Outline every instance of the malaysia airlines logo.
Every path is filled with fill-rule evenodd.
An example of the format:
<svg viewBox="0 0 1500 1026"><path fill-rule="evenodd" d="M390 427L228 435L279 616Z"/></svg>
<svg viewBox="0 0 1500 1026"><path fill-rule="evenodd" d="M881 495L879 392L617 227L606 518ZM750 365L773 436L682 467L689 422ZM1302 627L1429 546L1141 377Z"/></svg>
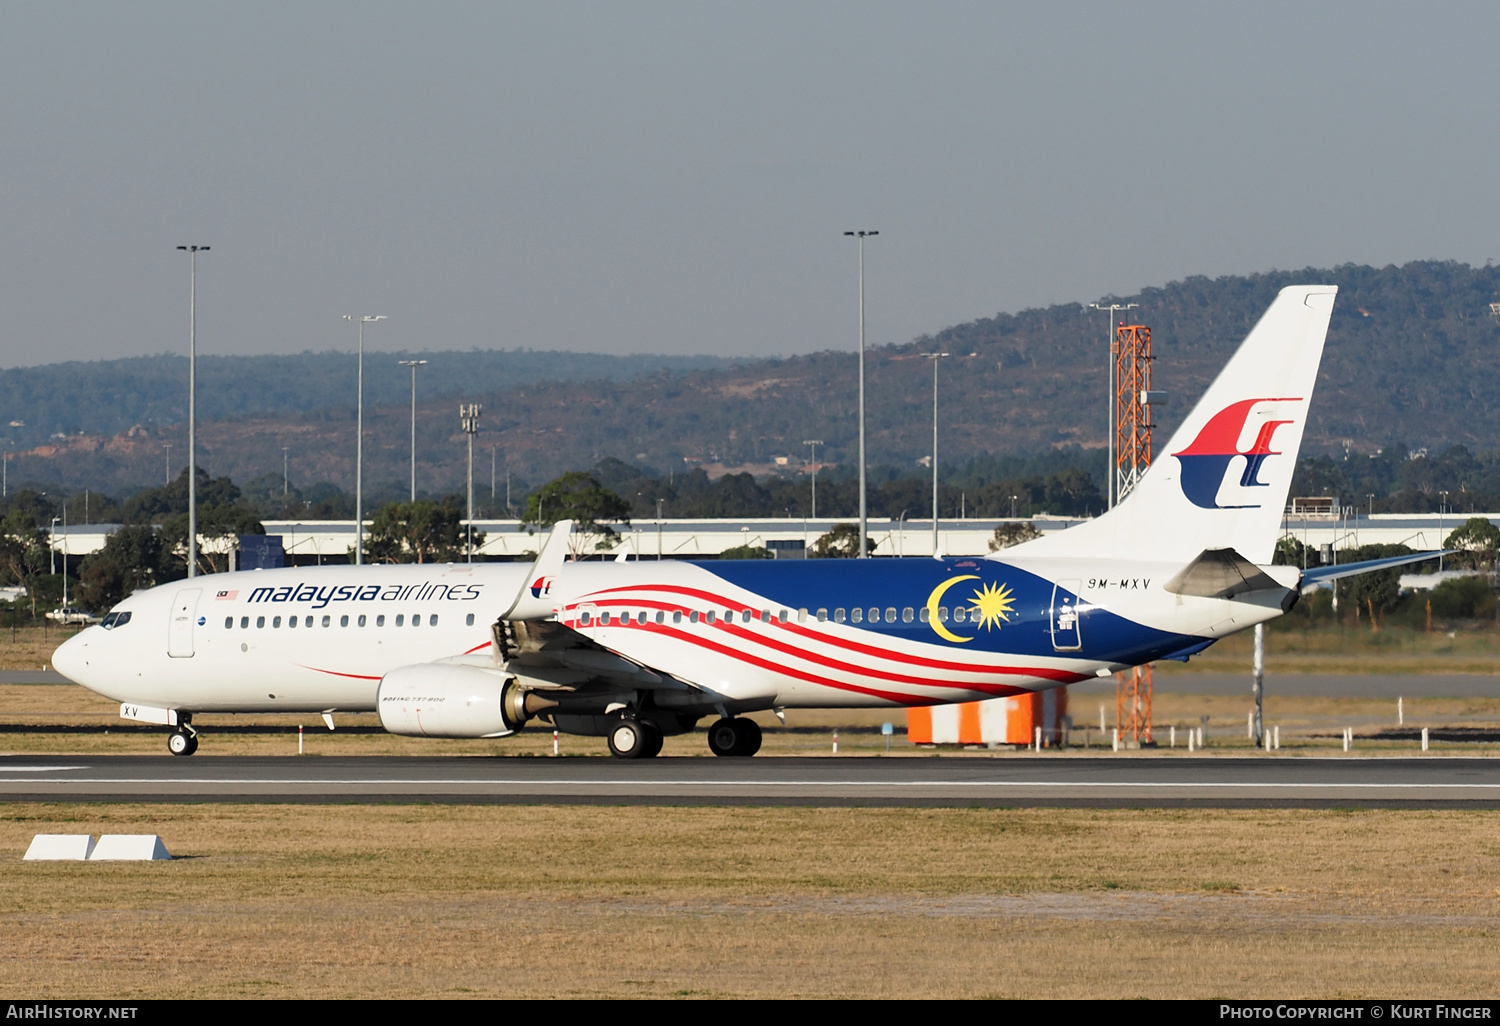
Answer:
<svg viewBox="0 0 1500 1026"><path fill-rule="evenodd" d="M1237 483L1240 488L1267 487L1269 482L1260 480L1261 469L1268 458L1283 454L1271 448L1278 427L1296 422L1293 418L1276 419L1277 409L1257 410L1259 404L1303 402L1299 397L1268 397L1243 400L1226 407L1208 421L1187 448L1172 454L1181 464L1181 485L1184 495L1197 507L1209 509L1235 509L1260 508L1261 503L1236 503L1221 505L1218 498L1231 464L1237 459L1243 459L1244 464ZM1253 443L1246 451L1237 446L1253 414L1260 422Z"/></svg>
<svg viewBox="0 0 1500 1026"><path fill-rule="evenodd" d="M531 584L529 589L533 598L541 598L548 595L552 586L554 578L548 576L544 576L539 578Z"/></svg>

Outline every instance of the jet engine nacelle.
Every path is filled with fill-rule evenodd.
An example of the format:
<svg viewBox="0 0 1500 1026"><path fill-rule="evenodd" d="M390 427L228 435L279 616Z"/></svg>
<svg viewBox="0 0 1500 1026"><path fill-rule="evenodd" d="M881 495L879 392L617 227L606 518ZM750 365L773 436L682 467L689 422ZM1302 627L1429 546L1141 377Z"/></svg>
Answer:
<svg viewBox="0 0 1500 1026"><path fill-rule="evenodd" d="M384 675L377 691L377 708L383 728L394 735L463 738L503 737L514 733L534 714L557 704L519 686L514 677L497 670L457 664L429 663L397 668Z"/></svg>

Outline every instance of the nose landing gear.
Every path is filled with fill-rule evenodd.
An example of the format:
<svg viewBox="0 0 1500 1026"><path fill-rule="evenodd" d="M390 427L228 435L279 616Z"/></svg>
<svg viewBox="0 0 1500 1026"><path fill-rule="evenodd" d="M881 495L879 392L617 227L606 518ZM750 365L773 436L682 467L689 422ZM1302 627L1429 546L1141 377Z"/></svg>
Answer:
<svg viewBox="0 0 1500 1026"><path fill-rule="evenodd" d="M198 736L197 731L193 729L187 714L180 714L178 727L168 735L167 746L170 753L175 756L191 756L198 750Z"/></svg>

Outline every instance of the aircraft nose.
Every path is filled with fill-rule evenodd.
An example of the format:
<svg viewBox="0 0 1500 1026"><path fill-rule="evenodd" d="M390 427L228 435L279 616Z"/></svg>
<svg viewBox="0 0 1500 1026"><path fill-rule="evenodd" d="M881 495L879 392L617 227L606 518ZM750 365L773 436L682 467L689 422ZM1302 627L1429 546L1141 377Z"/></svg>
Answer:
<svg viewBox="0 0 1500 1026"><path fill-rule="evenodd" d="M55 650L52 659L52 666L55 670L76 683L83 684L88 662L87 652L89 643L85 636L93 629L89 628L70 638Z"/></svg>

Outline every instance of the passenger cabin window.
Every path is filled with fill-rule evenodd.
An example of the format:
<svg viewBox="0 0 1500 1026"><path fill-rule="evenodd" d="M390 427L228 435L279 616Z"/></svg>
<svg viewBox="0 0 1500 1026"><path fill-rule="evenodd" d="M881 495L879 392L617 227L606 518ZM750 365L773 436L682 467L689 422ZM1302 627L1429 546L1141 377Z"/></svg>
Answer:
<svg viewBox="0 0 1500 1026"><path fill-rule="evenodd" d="M430 614L429 619L429 626L434 627L438 626L439 619L438 614Z"/></svg>
<svg viewBox="0 0 1500 1026"><path fill-rule="evenodd" d="M750 623L754 611L748 609L742 610L742 623Z"/></svg>
<svg viewBox="0 0 1500 1026"><path fill-rule="evenodd" d="M885 623L893 623L897 622L897 610L893 607L888 607L885 612Z"/></svg>
<svg viewBox="0 0 1500 1026"><path fill-rule="evenodd" d="M771 612L769 609L761 610L760 620L764 623L769 623L771 619Z"/></svg>
<svg viewBox="0 0 1500 1026"><path fill-rule="evenodd" d="M282 625L282 617L276 615L273 619L272 624L273 628L280 628Z"/></svg>
<svg viewBox="0 0 1500 1026"><path fill-rule="evenodd" d="M855 623L861 623L863 620L863 610L857 607L851 610L850 622Z"/></svg>
<svg viewBox="0 0 1500 1026"><path fill-rule="evenodd" d="M331 626L331 615L327 614L322 615L322 626L326 628Z"/></svg>
<svg viewBox="0 0 1500 1026"><path fill-rule="evenodd" d="M288 629L295 629L298 625L298 619L295 615L291 617L288 617L287 623Z"/></svg>
<svg viewBox="0 0 1500 1026"><path fill-rule="evenodd" d="M683 617L682 611L678 610L674 610L672 616L672 622L675 624L681 624Z"/></svg>
<svg viewBox="0 0 1500 1026"><path fill-rule="evenodd" d="M918 618L921 623L926 624L930 622L930 612L928 607L923 606L918 611Z"/></svg>
<svg viewBox="0 0 1500 1026"><path fill-rule="evenodd" d="M394 625L397 627L403 627L405 624L405 619L404 614L397 614Z"/></svg>
<svg viewBox="0 0 1500 1026"><path fill-rule="evenodd" d="M914 610L912 607L905 607L902 612L902 620L906 623L912 623L915 617Z"/></svg>
<svg viewBox="0 0 1500 1026"><path fill-rule="evenodd" d="M469 613L466 617L466 626L473 626L475 621L475 614Z"/></svg>
<svg viewBox="0 0 1500 1026"><path fill-rule="evenodd" d="M340 627L349 627L349 616L346 614L340 616Z"/></svg>
<svg viewBox="0 0 1500 1026"><path fill-rule="evenodd" d="M836 608L834 615L834 619L836 623L844 623L846 620L846 610L840 607L841 608Z"/></svg>
<svg viewBox="0 0 1500 1026"><path fill-rule="evenodd" d="M247 629L249 626L249 616L245 616L240 618L240 629Z"/></svg>
<svg viewBox="0 0 1500 1026"><path fill-rule="evenodd" d="M234 621L234 617L230 616L225 618L224 625L226 629L232 629Z"/></svg>
<svg viewBox="0 0 1500 1026"><path fill-rule="evenodd" d="M376 626L381 627L385 626L386 618L384 614L379 614L376 618Z"/></svg>
<svg viewBox="0 0 1500 1026"><path fill-rule="evenodd" d="M366 626L367 622L367 618L365 614L360 614L357 619L357 626L362 628Z"/></svg>
<svg viewBox="0 0 1500 1026"><path fill-rule="evenodd" d="M816 618L817 622L826 622L828 618L828 610L825 608L818 608L816 612Z"/></svg>
<svg viewBox="0 0 1500 1026"><path fill-rule="evenodd" d="M314 619L311 615L305 616L304 626L308 628L312 628Z"/></svg>
<svg viewBox="0 0 1500 1026"><path fill-rule="evenodd" d="M716 621L716 610L710 610L705 613L706 622L713 625Z"/></svg>
<svg viewBox="0 0 1500 1026"><path fill-rule="evenodd" d="M579 622L581 626L589 626L592 618L591 613L587 611L584 611L580 613Z"/></svg>
<svg viewBox="0 0 1500 1026"><path fill-rule="evenodd" d="M256 626L258 630L265 627L265 616L258 616L256 619Z"/></svg>
<svg viewBox="0 0 1500 1026"><path fill-rule="evenodd" d="M698 610L694 610L689 613L689 619L691 623L695 623L699 622L700 616Z"/></svg>

